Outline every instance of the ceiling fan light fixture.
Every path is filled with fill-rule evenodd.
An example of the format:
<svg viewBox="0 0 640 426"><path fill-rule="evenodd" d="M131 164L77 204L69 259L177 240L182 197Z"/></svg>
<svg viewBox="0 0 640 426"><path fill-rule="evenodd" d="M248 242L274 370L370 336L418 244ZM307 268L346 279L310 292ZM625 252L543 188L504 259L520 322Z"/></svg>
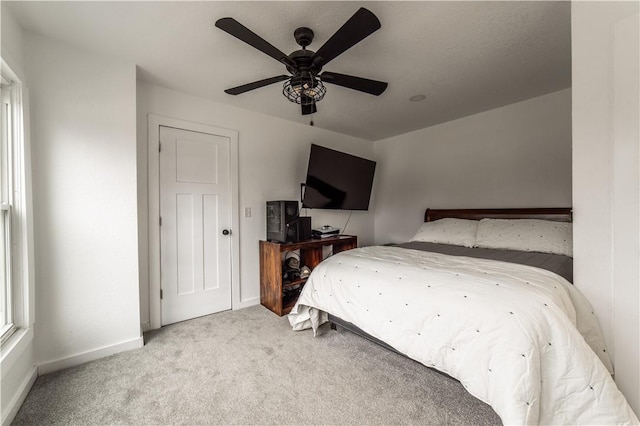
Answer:
<svg viewBox="0 0 640 426"><path fill-rule="evenodd" d="M292 78L286 81L283 86L283 95L290 101L297 104L308 104L317 102L323 99L327 89L319 78L310 73L302 73L293 76Z"/></svg>

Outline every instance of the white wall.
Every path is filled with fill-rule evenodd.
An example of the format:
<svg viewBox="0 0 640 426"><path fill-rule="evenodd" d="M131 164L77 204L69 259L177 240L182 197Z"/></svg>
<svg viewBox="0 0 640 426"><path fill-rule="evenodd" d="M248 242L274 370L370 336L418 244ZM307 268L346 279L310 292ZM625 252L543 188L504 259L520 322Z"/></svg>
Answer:
<svg viewBox="0 0 640 426"><path fill-rule="evenodd" d="M22 81L24 85L25 81L24 64L23 33L21 26L3 1L0 5L1 31L1 46L0 53L2 57L9 65Z"/></svg>
<svg viewBox="0 0 640 426"><path fill-rule="evenodd" d="M136 160L136 74L135 66L75 49L52 40L25 32L25 65L30 85L35 224L36 278L36 351L41 373L77 363L115 351L141 345L138 280Z"/></svg>
<svg viewBox="0 0 640 426"><path fill-rule="evenodd" d="M616 382L636 414L640 414L640 149L640 132L638 100L640 71L639 66L639 2L572 2L573 123L574 266L575 283L592 303L603 328L616 371Z"/></svg>
<svg viewBox="0 0 640 426"><path fill-rule="evenodd" d="M299 124L236 108L161 87L138 83L138 161L141 276L140 280L141 308L141 323L149 323L149 288L146 227L147 219L147 114L153 114L235 130L239 131L239 184L240 230L234 230L233 235L240 239L240 290L241 306L259 303L259 260L258 241L266 237L265 203L269 200L287 199L299 200L299 184L305 180L310 144L314 143L367 158L373 158L373 146L370 142L305 125ZM360 245L372 244L374 240L373 231L373 212L353 212L346 232L358 236ZM312 216L312 226L328 224L343 228L349 212L309 210L302 213ZM252 209L252 218L243 217L246 206Z"/></svg>
<svg viewBox="0 0 640 426"><path fill-rule="evenodd" d="M571 207L571 89L566 89L550 94L387 139L375 142L375 156L379 160L374 199L376 243L407 241L419 229L426 208Z"/></svg>

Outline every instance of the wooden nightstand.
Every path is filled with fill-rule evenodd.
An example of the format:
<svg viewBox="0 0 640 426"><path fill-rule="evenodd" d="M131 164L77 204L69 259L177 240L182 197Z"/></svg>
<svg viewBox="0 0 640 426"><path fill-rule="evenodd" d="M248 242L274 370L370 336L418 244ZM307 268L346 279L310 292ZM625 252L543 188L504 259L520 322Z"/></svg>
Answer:
<svg viewBox="0 0 640 426"><path fill-rule="evenodd" d="M283 255L290 251L299 250L300 256L300 267L306 266L313 270L323 259L323 248L331 245L333 254L343 251L352 249L357 247L357 236L336 236L320 239L314 239L296 243L281 243L265 241L259 241L260 253L260 288L261 304L280 316L288 314L298 299L299 292L286 291L298 286L300 291L306 282L307 278L283 282Z"/></svg>

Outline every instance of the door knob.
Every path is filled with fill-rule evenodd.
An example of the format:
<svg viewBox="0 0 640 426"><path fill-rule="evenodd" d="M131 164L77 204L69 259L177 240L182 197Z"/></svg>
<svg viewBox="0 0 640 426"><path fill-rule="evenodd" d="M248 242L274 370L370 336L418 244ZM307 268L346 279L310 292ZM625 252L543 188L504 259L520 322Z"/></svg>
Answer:
<svg viewBox="0 0 640 426"><path fill-rule="evenodd" d="M226 236L226 235L230 235L231 233L231 231L226 229L225 228L222 232L222 234Z"/></svg>

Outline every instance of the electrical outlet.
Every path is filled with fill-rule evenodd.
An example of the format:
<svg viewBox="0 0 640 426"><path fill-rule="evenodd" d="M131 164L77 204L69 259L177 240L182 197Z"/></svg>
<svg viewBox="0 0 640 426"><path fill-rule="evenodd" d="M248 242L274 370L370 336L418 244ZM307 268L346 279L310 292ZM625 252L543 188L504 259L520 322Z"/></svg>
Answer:
<svg viewBox="0 0 640 426"><path fill-rule="evenodd" d="M244 212L245 212L244 216L248 218L251 217L251 208L249 207L245 207Z"/></svg>

